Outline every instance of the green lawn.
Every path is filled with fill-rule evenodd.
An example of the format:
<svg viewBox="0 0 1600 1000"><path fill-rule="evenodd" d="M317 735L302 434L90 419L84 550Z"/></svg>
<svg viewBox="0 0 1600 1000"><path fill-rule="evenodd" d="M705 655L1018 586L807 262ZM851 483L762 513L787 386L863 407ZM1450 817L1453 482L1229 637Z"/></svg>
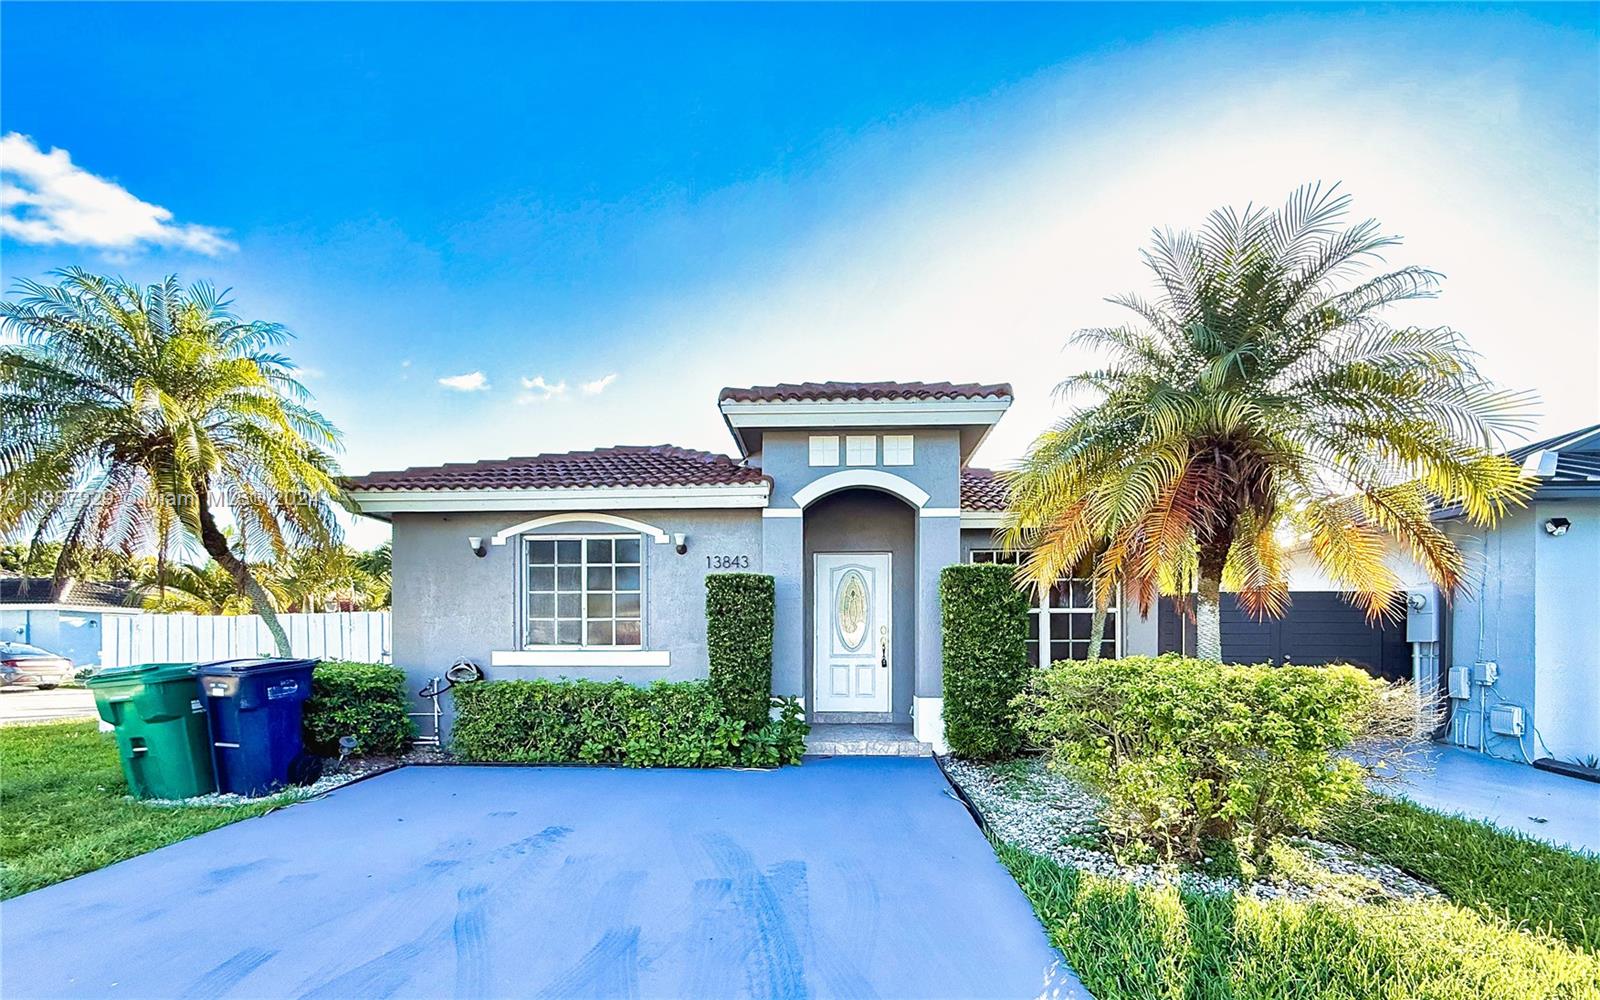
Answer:
<svg viewBox="0 0 1600 1000"><path fill-rule="evenodd" d="M1372 795L1338 815L1321 836L1356 847L1437 887L1458 904L1479 909L1516 925L1543 930L1592 951L1600 951L1600 858L1559 849L1529 837L1456 816L1446 816L1411 803Z"/></svg>
<svg viewBox="0 0 1600 1000"><path fill-rule="evenodd" d="M63 880L245 818L260 815L294 799L294 793L268 801L229 807L152 807L129 800L114 741L90 720L0 727L0 898L7 898Z"/></svg>
<svg viewBox="0 0 1600 1000"><path fill-rule="evenodd" d="M1054 942L1098 1000L1555 1000L1600 999L1600 958L1563 941L1523 931L1449 902L1419 901L1373 904L1340 899L1308 903L1198 894L1167 888L1136 888L1123 880L1087 875L1000 842L996 850L1024 890Z"/></svg>
<svg viewBox="0 0 1600 1000"><path fill-rule="evenodd" d="M1051 937L1099 1000L1413 1000L1600 1000L1600 857L1560 849L1519 834L1373 795L1342 809L1319 837L1347 844L1424 880L1444 894L1440 899L1387 900L1338 889L1336 878L1315 901L1260 900L1230 894L1206 895L1170 888L1137 888L1124 879L1084 874L999 840L995 848L1032 902ZM1034 786L1018 777L1005 786L1018 801L1028 801Z"/></svg>

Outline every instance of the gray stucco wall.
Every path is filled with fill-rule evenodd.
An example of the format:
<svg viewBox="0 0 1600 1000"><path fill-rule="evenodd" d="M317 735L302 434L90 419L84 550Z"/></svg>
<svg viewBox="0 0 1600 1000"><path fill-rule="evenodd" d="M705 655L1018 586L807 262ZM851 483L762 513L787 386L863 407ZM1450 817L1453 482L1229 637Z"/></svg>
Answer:
<svg viewBox="0 0 1600 1000"><path fill-rule="evenodd" d="M960 469L959 436L957 430L937 428L895 428L886 432L883 428L826 428L817 430L769 431L764 435L761 468L774 482L770 504L774 508L794 508L793 493L817 479L836 472L868 468L896 475L912 483L929 494L928 508L958 508ZM846 466L844 456L844 438L852 434L872 434L879 438L876 462L868 466ZM886 433L913 435L913 464L908 466L886 466L882 464L881 438ZM838 466L809 466L809 441L812 434L837 435L840 439L840 460Z"/></svg>
<svg viewBox="0 0 1600 1000"><path fill-rule="evenodd" d="M1486 531L1455 522L1446 527L1468 560L1468 592L1458 593L1451 611L1449 666L1469 666L1488 659L1499 664L1499 679L1486 694L1475 687L1471 701L1452 703L1460 721L1446 730L1448 739L1514 761L1548 754L1569 761L1600 753L1600 566L1600 500L1543 501L1510 515L1495 530ZM1519 746L1517 738L1494 734L1481 724L1484 705L1521 705L1527 730ZM1543 530L1546 519L1564 517L1572 523L1566 534L1554 537Z"/></svg>
<svg viewBox="0 0 1600 1000"><path fill-rule="evenodd" d="M679 556L672 545L643 540L645 648L672 652L670 667L491 667L492 652L520 649L518 594L520 547L513 540L502 546L488 545L485 558L476 558L466 542L471 535L488 539L500 530L540 514L511 512L430 514L396 514L393 519L393 657L418 687L462 656L475 661L491 679L546 677L622 678L637 683L705 677L708 667L705 643L704 598L708 556L746 557L749 572L763 572L760 510L628 511L620 513L668 532L687 534L688 554ZM627 534L626 529L601 523L573 522L535 530L534 534Z"/></svg>
<svg viewBox="0 0 1600 1000"><path fill-rule="evenodd" d="M807 509L804 519L804 662L813 663L814 625L814 558L817 553L888 552L892 557L892 609L894 654L891 684L891 707L897 721L909 721L916 673L915 510L894 496L871 490L849 490L823 498ZM812 694L814 671L807 670L803 681L807 706L815 703Z"/></svg>

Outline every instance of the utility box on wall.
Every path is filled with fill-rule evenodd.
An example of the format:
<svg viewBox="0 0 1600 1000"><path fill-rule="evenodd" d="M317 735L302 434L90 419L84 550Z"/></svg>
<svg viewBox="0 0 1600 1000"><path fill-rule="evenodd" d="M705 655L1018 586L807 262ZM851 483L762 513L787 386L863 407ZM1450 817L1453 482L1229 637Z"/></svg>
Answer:
<svg viewBox="0 0 1600 1000"><path fill-rule="evenodd" d="M1440 641L1441 615L1441 598L1437 588L1425 586L1408 589L1406 597L1406 642L1411 643L1433 643Z"/></svg>

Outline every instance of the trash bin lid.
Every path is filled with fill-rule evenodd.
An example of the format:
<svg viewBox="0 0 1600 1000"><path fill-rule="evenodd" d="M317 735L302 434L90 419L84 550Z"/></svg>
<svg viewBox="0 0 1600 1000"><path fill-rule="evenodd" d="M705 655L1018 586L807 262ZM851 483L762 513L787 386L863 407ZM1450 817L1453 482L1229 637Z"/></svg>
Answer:
<svg viewBox="0 0 1600 1000"><path fill-rule="evenodd" d="M101 685L134 681L149 683L192 678L195 673L195 664L191 662L156 662L103 668L94 672L84 683L89 689Z"/></svg>
<svg viewBox="0 0 1600 1000"><path fill-rule="evenodd" d="M236 676L249 674L313 668L318 661L313 659L243 658L241 659L223 660L200 664L196 668L198 674L210 676Z"/></svg>

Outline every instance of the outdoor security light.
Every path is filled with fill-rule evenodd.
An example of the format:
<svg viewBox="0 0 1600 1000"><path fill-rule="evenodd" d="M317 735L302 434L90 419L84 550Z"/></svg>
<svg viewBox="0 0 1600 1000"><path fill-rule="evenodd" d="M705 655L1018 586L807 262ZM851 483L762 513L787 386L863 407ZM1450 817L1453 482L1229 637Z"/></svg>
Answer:
<svg viewBox="0 0 1600 1000"><path fill-rule="evenodd" d="M1570 520L1564 517L1555 517L1547 520L1544 524L1544 528L1547 533L1552 536L1558 537L1567 533L1571 525Z"/></svg>
<svg viewBox="0 0 1600 1000"><path fill-rule="evenodd" d="M672 537L676 552L680 555L686 554L687 550L687 536L683 533L674 533Z"/></svg>
<svg viewBox="0 0 1600 1000"><path fill-rule="evenodd" d="M478 536L471 536L468 538L469 546L473 552L478 558L482 558L486 556L486 549L483 543L483 539Z"/></svg>

